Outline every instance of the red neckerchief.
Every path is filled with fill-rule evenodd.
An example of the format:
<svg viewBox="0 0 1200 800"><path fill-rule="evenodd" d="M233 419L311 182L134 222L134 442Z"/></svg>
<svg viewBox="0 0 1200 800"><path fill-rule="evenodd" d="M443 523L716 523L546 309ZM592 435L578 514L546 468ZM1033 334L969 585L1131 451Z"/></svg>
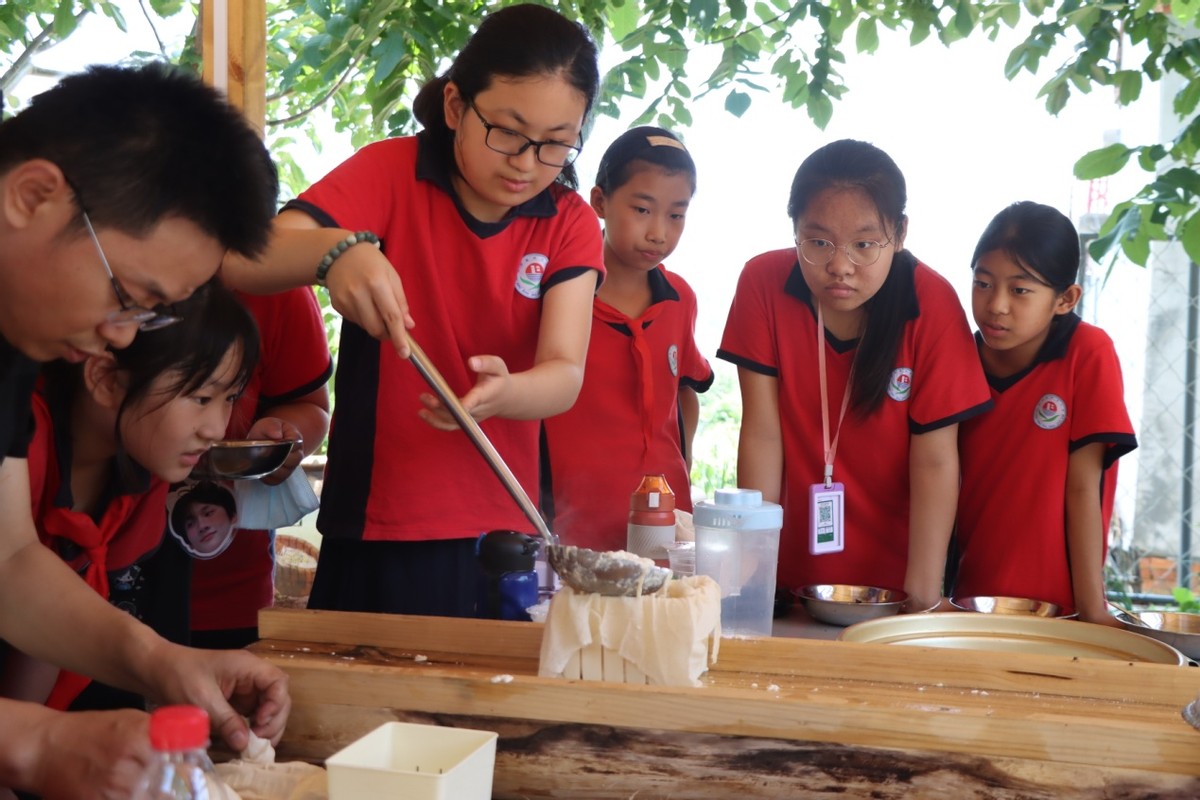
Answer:
<svg viewBox="0 0 1200 800"><path fill-rule="evenodd" d="M109 543L128 520L140 497L135 495L118 495L112 499L98 524L87 513L61 508L44 508L40 520L43 531L51 537L66 539L79 545L84 551L89 562L82 577L107 603L109 591L107 561ZM58 710L66 710L91 681L90 678L62 669L45 705Z"/></svg>
<svg viewBox="0 0 1200 800"><path fill-rule="evenodd" d="M594 317L602 322L624 325L630 332L630 346L638 376L638 386L640 398L640 414L642 423L643 455L649 450L655 426L653 418L654 400L654 383L652 377L651 353L645 335L645 328L663 311L664 303L656 303L647 308L639 318L633 319L596 297L594 301Z"/></svg>

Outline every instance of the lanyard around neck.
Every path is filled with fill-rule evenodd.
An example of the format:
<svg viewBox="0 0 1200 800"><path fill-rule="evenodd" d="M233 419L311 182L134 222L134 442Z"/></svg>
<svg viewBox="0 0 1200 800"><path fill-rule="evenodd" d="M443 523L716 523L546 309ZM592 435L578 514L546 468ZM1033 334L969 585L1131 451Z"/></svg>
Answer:
<svg viewBox="0 0 1200 800"><path fill-rule="evenodd" d="M830 426L824 329L821 305L817 300L816 329L816 342L818 354L824 451L824 481L826 488L832 485L833 466L841 428L849 403L853 374L853 367L847 381L837 425L831 443L830 434Z"/></svg>

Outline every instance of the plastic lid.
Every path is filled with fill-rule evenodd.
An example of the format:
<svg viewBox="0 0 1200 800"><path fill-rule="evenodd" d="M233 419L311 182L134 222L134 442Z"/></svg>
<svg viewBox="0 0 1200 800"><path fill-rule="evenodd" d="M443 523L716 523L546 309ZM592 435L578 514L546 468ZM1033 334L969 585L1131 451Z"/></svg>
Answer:
<svg viewBox="0 0 1200 800"><path fill-rule="evenodd" d="M159 751L180 751L206 748L208 744L210 723L208 715L203 709L188 705L176 705L157 708L151 714L149 732L152 747Z"/></svg>
<svg viewBox="0 0 1200 800"><path fill-rule="evenodd" d="M534 569L539 547L541 541L525 533L509 530L494 530L481 535L477 542L477 556L484 571L492 575L501 575L509 572L530 571Z"/></svg>
<svg viewBox="0 0 1200 800"><path fill-rule="evenodd" d="M716 489L713 501L701 501L696 504L693 511L693 523L697 527L756 530L778 528L782 526L783 516L782 507L776 503L764 502L760 490L738 489Z"/></svg>
<svg viewBox="0 0 1200 800"><path fill-rule="evenodd" d="M631 496L630 511L650 511L673 512L675 508L675 497L664 475L658 474L645 474L638 487Z"/></svg>

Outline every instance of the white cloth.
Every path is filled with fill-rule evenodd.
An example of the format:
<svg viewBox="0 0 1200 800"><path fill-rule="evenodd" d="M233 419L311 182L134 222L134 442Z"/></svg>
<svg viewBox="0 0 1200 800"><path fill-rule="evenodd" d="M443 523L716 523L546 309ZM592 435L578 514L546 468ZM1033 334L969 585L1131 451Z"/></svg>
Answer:
<svg viewBox="0 0 1200 800"><path fill-rule="evenodd" d="M302 468L296 468L284 483L270 487L259 480L235 480L233 488L238 510L238 528L250 530L268 530L294 525L319 507L319 501Z"/></svg>
<svg viewBox="0 0 1200 800"><path fill-rule="evenodd" d="M564 671L579 653L594 643L614 652L645 675L649 683L662 685L699 686L699 676L717 659L720 635L720 590L715 581L706 576L694 576L671 581L657 593L638 597L608 597L590 593L579 593L565 585L552 599L542 642L539 676L577 678L581 675L564 675Z"/></svg>
<svg viewBox="0 0 1200 800"><path fill-rule="evenodd" d="M269 740L262 739L251 731L249 743L237 760L215 765L216 775L222 782L220 789L224 794L215 793L210 785L210 795L215 800L328 800L327 775L323 768L303 762L275 763L275 751Z"/></svg>

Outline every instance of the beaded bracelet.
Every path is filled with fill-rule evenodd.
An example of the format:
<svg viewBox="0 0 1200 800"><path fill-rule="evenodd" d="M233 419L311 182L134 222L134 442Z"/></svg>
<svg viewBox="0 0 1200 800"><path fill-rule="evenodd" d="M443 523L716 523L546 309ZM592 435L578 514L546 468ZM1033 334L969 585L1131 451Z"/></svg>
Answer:
<svg viewBox="0 0 1200 800"><path fill-rule="evenodd" d="M369 231L360 231L351 234L338 242L323 256L316 268L316 281L320 286L325 286L328 272L335 260L351 247L359 243L368 242L378 247L380 242L379 238L373 233Z"/></svg>

